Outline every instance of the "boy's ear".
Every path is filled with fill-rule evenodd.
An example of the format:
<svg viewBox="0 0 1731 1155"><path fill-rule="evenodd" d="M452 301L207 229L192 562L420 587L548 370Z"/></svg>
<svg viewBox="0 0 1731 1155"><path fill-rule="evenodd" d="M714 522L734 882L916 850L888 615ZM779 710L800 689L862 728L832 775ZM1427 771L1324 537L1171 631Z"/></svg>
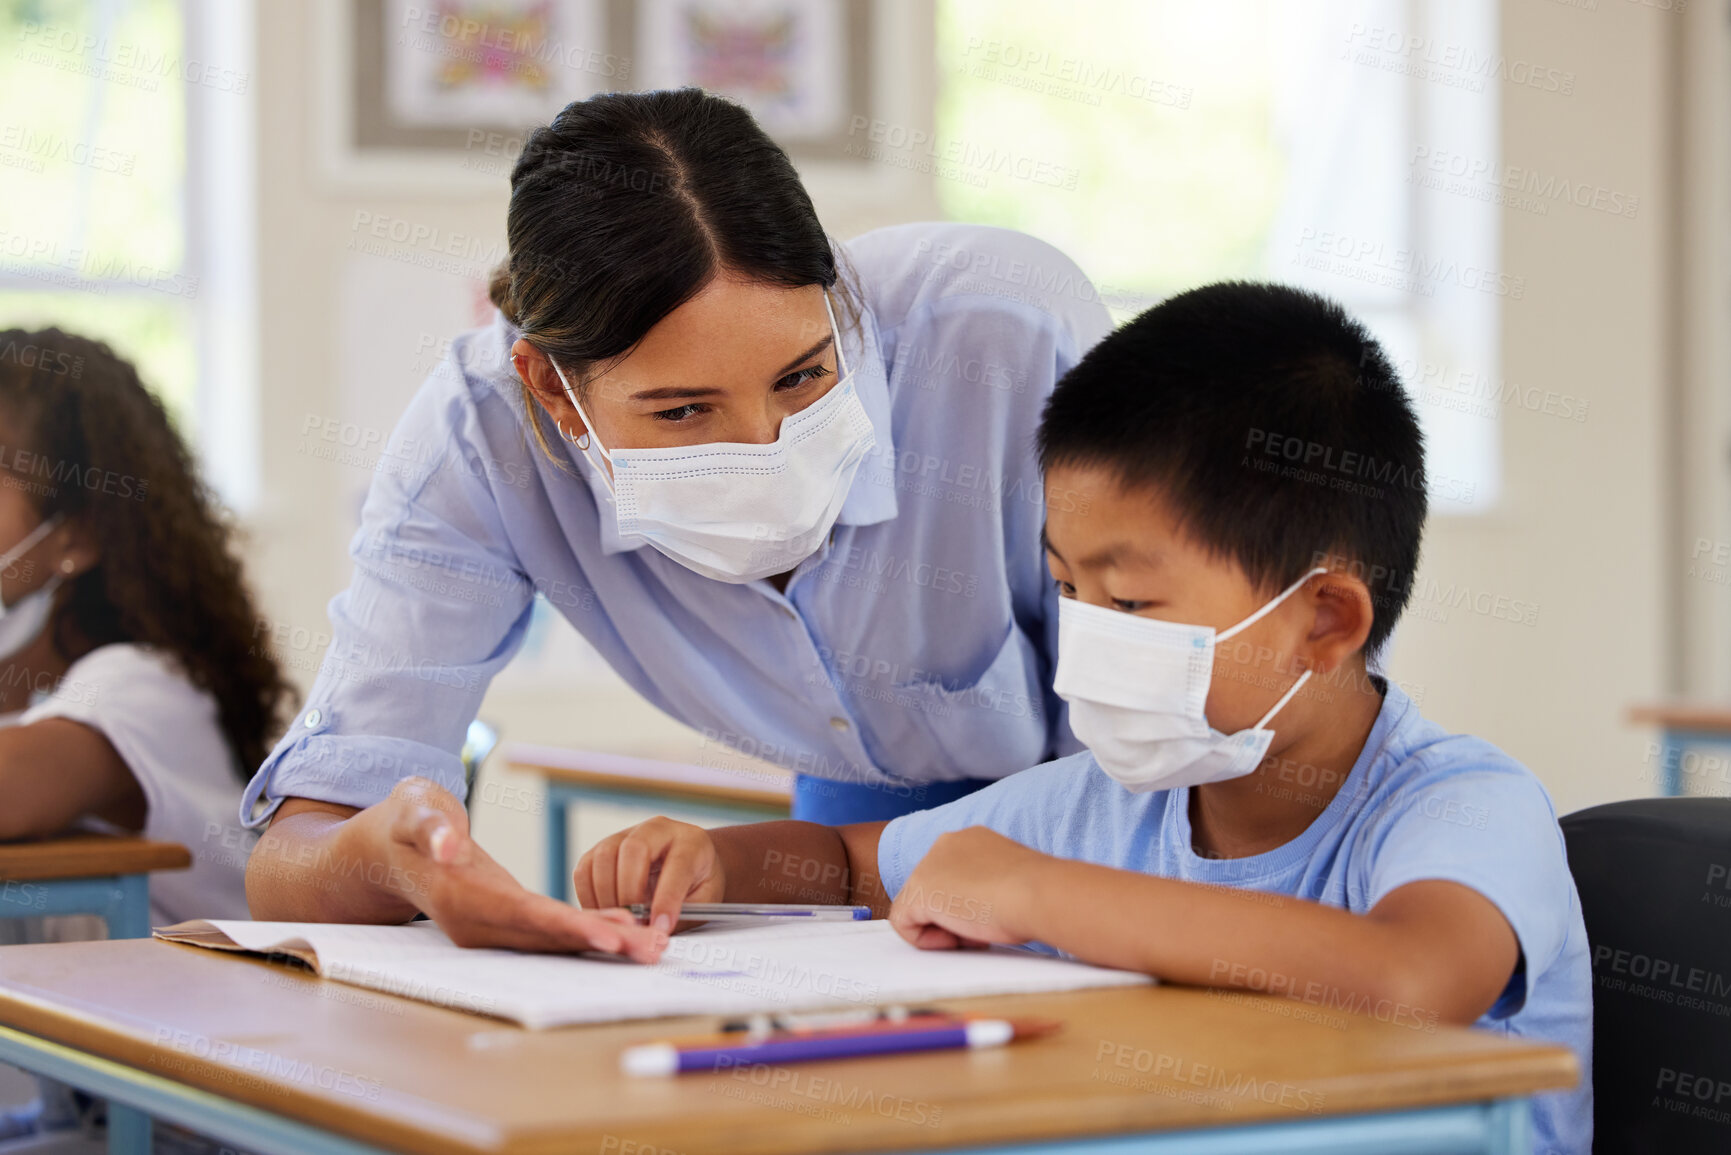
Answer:
<svg viewBox="0 0 1731 1155"><path fill-rule="evenodd" d="M1363 649L1374 620L1374 604L1367 583L1347 572L1331 571L1318 577L1312 588L1311 598L1315 615L1304 645L1308 667L1320 674L1330 673Z"/></svg>

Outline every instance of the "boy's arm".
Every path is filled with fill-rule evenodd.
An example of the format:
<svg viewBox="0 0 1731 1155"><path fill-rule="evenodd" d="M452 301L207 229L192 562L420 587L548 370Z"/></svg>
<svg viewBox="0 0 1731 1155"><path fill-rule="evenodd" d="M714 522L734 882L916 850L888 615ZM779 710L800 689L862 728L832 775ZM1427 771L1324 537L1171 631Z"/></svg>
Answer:
<svg viewBox="0 0 1731 1155"><path fill-rule="evenodd" d="M918 946L947 947L966 941L1014 942L1039 940L1091 963L1135 970L1178 982L1259 990L1420 1026L1437 1021L1471 1023L1496 1002L1519 961L1519 944L1507 920L1493 903L1468 886L1446 881L1419 881L1395 889L1364 916L1286 896L1185 882L1048 856L979 826L942 835L909 877L891 915L899 931ZM975 899L971 910L951 898L958 893Z"/></svg>
<svg viewBox="0 0 1731 1155"><path fill-rule="evenodd" d="M725 901L869 905L877 918L886 916L890 903L877 872L878 841L887 821L830 827L795 820L716 828L709 832L726 877Z"/></svg>
<svg viewBox="0 0 1731 1155"><path fill-rule="evenodd" d="M780 821L706 829L659 816L602 840L583 855L574 872L574 887L583 908L596 909L647 902L651 905L651 927L661 932L675 928L683 903L716 901L870 905L878 918L888 912L889 900L876 872L876 852L884 822L834 827L799 821Z"/></svg>

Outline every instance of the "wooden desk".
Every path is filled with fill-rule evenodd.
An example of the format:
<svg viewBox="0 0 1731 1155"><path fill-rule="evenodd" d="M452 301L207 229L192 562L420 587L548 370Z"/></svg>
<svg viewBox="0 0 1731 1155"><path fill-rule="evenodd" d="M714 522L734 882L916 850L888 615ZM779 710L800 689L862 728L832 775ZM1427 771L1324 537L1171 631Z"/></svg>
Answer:
<svg viewBox="0 0 1731 1155"><path fill-rule="evenodd" d="M1720 704L1675 702L1632 706L1628 716L1630 723L1658 726L1660 733L1657 792L1664 797L1684 794L1685 754L1690 747L1701 746L1731 747L1731 707ZM1706 766L1699 770L1705 788L1690 793L1731 793L1731 751L1716 766Z"/></svg>
<svg viewBox="0 0 1731 1155"><path fill-rule="evenodd" d="M138 838L75 834L52 839L0 844L0 917L30 917L67 914L96 914L106 919L110 939L149 936L148 872L185 869L191 865L191 853L181 845Z"/></svg>
<svg viewBox="0 0 1731 1155"><path fill-rule="evenodd" d="M790 816L793 774L770 765L743 765L738 769L682 764L608 753L521 744L507 746L507 759L513 768L542 778L547 795L546 826L547 843L546 894L566 899L570 892L569 807L585 800L637 806L726 822L757 822Z"/></svg>
<svg viewBox="0 0 1731 1155"><path fill-rule="evenodd" d="M154 941L122 941L0 948L0 1058L266 1155L397 1151L451 1155L659 1155L719 1152L742 1155L950 1148L1052 1152L1304 1152L1357 1155L1530 1151L1526 1095L1574 1083L1578 1065L1569 1051L1451 1027L1426 1032L1264 996L1231 996L1171 987L964 1000L946 1004L986 1013L1052 1016L1066 1023L1058 1036L987 1051L945 1052L651 1079L628 1079L617 1072L618 1053L629 1044L713 1027L714 1020L677 1019L538 1032L322 980L299 968Z"/></svg>

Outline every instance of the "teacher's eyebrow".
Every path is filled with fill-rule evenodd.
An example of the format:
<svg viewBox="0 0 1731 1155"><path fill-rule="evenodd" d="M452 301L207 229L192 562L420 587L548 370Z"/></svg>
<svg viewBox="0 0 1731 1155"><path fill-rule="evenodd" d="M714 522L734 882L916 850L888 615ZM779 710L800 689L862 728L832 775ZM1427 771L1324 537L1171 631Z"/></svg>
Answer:
<svg viewBox="0 0 1731 1155"><path fill-rule="evenodd" d="M804 352L788 363L773 375L778 378L792 372L804 362L828 348L833 343L833 336L826 335Z"/></svg>
<svg viewBox="0 0 1731 1155"><path fill-rule="evenodd" d="M720 389L713 387L662 387L632 393L628 400L635 401L671 399L686 399L711 396L721 393ZM774 374L777 379L790 373L802 364L826 349L833 343L833 336L825 336Z"/></svg>
<svg viewBox="0 0 1731 1155"><path fill-rule="evenodd" d="M662 387L636 392L630 395L629 401L672 399L683 399L716 395L723 391L714 387Z"/></svg>

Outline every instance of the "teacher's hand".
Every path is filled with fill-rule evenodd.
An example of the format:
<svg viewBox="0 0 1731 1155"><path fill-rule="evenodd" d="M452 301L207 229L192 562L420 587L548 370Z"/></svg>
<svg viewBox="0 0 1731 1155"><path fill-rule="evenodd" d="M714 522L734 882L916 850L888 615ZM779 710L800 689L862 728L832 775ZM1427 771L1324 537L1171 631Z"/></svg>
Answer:
<svg viewBox="0 0 1731 1155"><path fill-rule="evenodd" d="M300 798L286 801L248 863L248 895L254 917L309 921L392 922L424 911L457 945L543 952L611 951L641 962L654 962L665 948L666 936L639 925L625 910L585 910L526 889L472 839L464 806L454 795L428 779L413 777L400 781L385 800L361 811Z"/></svg>
<svg viewBox="0 0 1731 1155"><path fill-rule="evenodd" d="M588 911L526 889L471 838L466 810L453 795L428 779L410 778L400 782L380 808L380 823L388 829L389 856L403 875L386 879L387 887L403 886L407 896L460 946L484 946L536 951L574 951L592 948L624 954L640 962L653 962L662 951L666 937L637 924L629 913L619 909Z"/></svg>

